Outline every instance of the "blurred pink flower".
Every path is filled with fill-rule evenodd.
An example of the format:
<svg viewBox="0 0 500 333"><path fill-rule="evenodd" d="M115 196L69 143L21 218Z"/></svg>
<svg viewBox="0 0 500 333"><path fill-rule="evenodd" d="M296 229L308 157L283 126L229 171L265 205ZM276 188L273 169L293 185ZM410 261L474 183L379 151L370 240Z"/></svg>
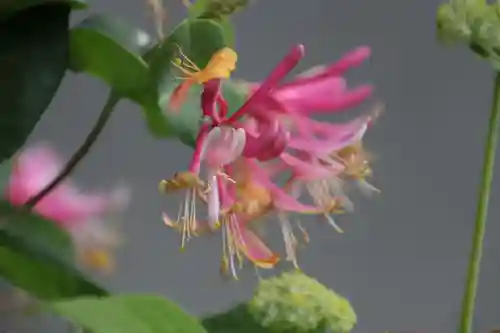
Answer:
<svg viewBox="0 0 500 333"><path fill-rule="evenodd" d="M56 223L62 228L69 232L74 241L79 259L86 265L105 270L112 268L112 260L109 252L118 246L121 238L116 226L109 220L117 213L123 210L129 202L129 190L123 187L117 188L110 193L98 192L83 193L69 180L65 180L33 207L33 211ZM22 205L44 188L57 176L63 167L62 161L55 151L47 144L42 143L28 148L21 152L15 160L10 178L5 193L6 199L14 205Z"/></svg>

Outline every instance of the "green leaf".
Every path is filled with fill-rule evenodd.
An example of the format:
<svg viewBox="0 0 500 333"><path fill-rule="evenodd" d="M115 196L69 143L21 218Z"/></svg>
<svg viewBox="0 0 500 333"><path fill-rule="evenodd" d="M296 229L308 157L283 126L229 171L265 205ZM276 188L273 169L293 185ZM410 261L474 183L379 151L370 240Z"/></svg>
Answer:
<svg viewBox="0 0 500 333"><path fill-rule="evenodd" d="M265 333L266 329L257 322L249 313L246 304L240 304L226 312L208 316L202 319L202 323L206 330L211 333Z"/></svg>
<svg viewBox="0 0 500 333"><path fill-rule="evenodd" d="M188 98L181 108L178 112L173 112L167 111L167 117L172 127L171 133L180 139L184 143L192 147L194 147L197 134L201 125L200 110L200 95L202 92L202 86L196 86L191 88ZM222 86L222 93L228 105L228 114L230 115L237 111L241 105L245 102L247 94L237 85L231 82L224 82ZM160 104L167 105L171 93L174 87L168 87L171 89L163 91Z"/></svg>
<svg viewBox="0 0 500 333"><path fill-rule="evenodd" d="M69 43L68 30L70 8L68 4L51 3L46 5L33 7L16 13L0 23L0 84L0 105L2 105L0 112L0 162L12 156L25 142L54 96L60 84L68 66Z"/></svg>
<svg viewBox="0 0 500 333"><path fill-rule="evenodd" d="M85 9L87 5L86 1L82 0L2 0L0 3L0 19L4 19L8 16L13 14L19 11L24 10L28 8L46 4L52 4L56 3L65 4L69 4L72 9L76 10Z"/></svg>
<svg viewBox="0 0 500 333"><path fill-rule="evenodd" d="M224 33L224 37L226 41L228 46L234 48L235 46L235 30L229 18L224 18L226 19L223 19L219 22L223 29Z"/></svg>
<svg viewBox="0 0 500 333"><path fill-rule="evenodd" d="M200 68L204 68L215 52L229 45L225 39L223 30L220 24L212 20L206 19L190 19L184 21L176 27L170 36L160 45L148 52L144 57L150 65L151 84L155 86L155 92L146 103L142 103L151 133L156 136L165 138L177 136L179 132L183 132L185 129L178 129L176 119L180 115L172 115L165 111L167 98L180 82L180 80L174 76L180 74L177 72L172 73L172 61L178 54L179 46L183 53ZM191 120L196 122L200 119L199 105L198 101L198 115Z"/></svg>
<svg viewBox="0 0 500 333"><path fill-rule="evenodd" d="M296 329L288 327L287 329L282 329L283 327L278 328L274 330L271 328L262 326L251 314L247 304L240 304L223 313L208 316L203 318L202 323L206 330L211 333L274 333L278 332L295 333L302 333L301 329ZM326 325L319 325L318 327L308 330L307 333L326 333ZM333 331L333 333L337 333L337 331Z"/></svg>
<svg viewBox="0 0 500 333"><path fill-rule="evenodd" d="M12 168L12 163L13 163L12 159L10 160L6 160L0 164L0 191L4 190L8 182Z"/></svg>
<svg viewBox="0 0 500 333"><path fill-rule="evenodd" d="M101 79L111 86L116 93L136 101L141 102L148 88L149 79L148 66L140 55L151 45L152 39L146 32L130 26L119 19L105 15L95 15L86 19L71 30L71 70L78 72L84 71Z"/></svg>
<svg viewBox="0 0 500 333"><path fill-rule="evenodd" d="M14 285L43 300L56 300L75 297L83 295L107 295L106 291L86 278L73 266L74 258L74 251L71 240L68 234L56 226L56 224L39 216L21 209L13 207L5 201L0 201L0 276Z"/></svg>
<svg viewBox="0 0 500 333"><path fill-rule="evenodd" d="M230 15L242 9L248 5L249 0L198 0L189 7L189 17L194 18L206 18L215 20L220 24L224 32L224 36L228 46L233 47L235 46L235 33L234 28L229 18Z"/></svg>
<svg viewBox="0 0 500 333"><path fill-rule="evenodd" d="M189 315L172 302L155 295L135 295L131 294L100 298L81 298L73 300L51 303L52 308L59 314L67 318L76 324L95 333L201 333L207 333L197 319Z"/></svg>

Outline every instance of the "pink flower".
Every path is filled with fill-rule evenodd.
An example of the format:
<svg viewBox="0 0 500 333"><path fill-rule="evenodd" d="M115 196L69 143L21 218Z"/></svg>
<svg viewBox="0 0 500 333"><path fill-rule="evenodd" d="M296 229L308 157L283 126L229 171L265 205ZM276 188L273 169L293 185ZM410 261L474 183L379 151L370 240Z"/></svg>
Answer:
<svg viewBox="0 0 500 333"><path fill-rule="evenodd" d="M258 267L272 268L280 258L264 244L253 230L254 222L273 215L277 216L282 229L286 247L286 259L297 266L296 249L299 244L289 220L289 215L322 215L337 231L342 232L331 216L352 209L352 204L344 193L345 182L353 181L369 192L379 191L364 180L372 173L368 163L369 157L362 145L364 135L378 113L372 112L342 124L320 122L311 118L314 113L345 112L367 100L372 93L372 86L365 85L349 90L343 76L345 71L360 64L369 56L370 50L366 47L359 48L348 54L333 65L314 69L290 82L282 83L283 79L298 63L304 55L304 46L298 45L279 63L263 83L250 85L248 100L232 115L227 117L227 106L220 91L220 81L205 82L201 105L205 122L200 131L190 168L190 174L198 176L202 160L208 166L209 176L208 186L198 180L191 182L202 185L190 196L201 198L208 206L208 219L200 222L183 222L187 234L208 230L214 231L221 221L224 242L223 267L236 277L234 258L240 258L241 252ZM185 180L176 177L164 183L171 191L181 185ZM276 177L283 174L289 175L288 180L284 185L279 185ZM299 199L304 191L313 201L309 204L303 203ZM308 237L303 227L298 224L307 243ZM165 218L167 225L173 225L170 219ZM188 216L184 221L196 221Z"/></svg>
<svg viewBox="0 0 500 333"><path fill-rule="evenodd" d="M223 250L221 269L232 274L236 278L236 265L235 260L241 260L243 254L255 264L261 267L268 267L275 264L279 259L257 236L254 232L246 228L247 216L233 207L237 200L234 185L235 181L227 174L231 174L228 167L240 157L245 146L246 139L244 130L240 128L237 129L223 125L209 130L203 127L200 132L189 171L174 175L174 179L162 181L160 185L161 191L170 192L187 189L186 199L181 205L178 220L174 220L164 213L163 218L165 224L178 230L182 233L181 249L185 246L186 242L194 236L205 231L213 231L222 226ZM195 206L198 199L202 200L207 204L208 212L206 221L197 219ZM206 172L205 182L200 175L202 170Z"/></svg>
<svg viewBox="0 0 500 333"><path fill-rule="evenodd" d="M82 193L70 180L66 180L43 198L33 209L37 213L56 223L72 235L79 257L85 264L102 269L110 269L112 264L111 259L108 252L119 244L119 235L114 225L108 223L107 218L124 209L129 200L129 192L124 188L118 188L110 193L97 192L91 193ZM6 199L14 205L22 205L48 185L61 171L63 164L56 152L48 144L38 144L21 152L14 162L13 169L5 193Z"/></svg>
<svg viewBox="0 0 500 333"><path fill-rule="evenodd" d="M183 235L181 245L183 249L187 240L191 238L191 234L198 228L198 223L196 217L196 202L200 197L208 203L208 224L213 229L217 228L219 220L220 210L220 198L219 193L220 187L219 183L232 180L223 172L224 166L232 162L241 155L245 145L245 132L241 129L236 129L226 126L216 127L210 130L208 125L204 125L201 130L196 141L195 151L188 171L175 174L173 178L169 180L165 180L160 183L160 190L166 192L172 192L182 190L186 190L185 199L179 210L179 219L175 222L175 226L180 226ZM200 177L202 162L205 169L206 177ZM166 219L170 222L170 217Z"/></svg>

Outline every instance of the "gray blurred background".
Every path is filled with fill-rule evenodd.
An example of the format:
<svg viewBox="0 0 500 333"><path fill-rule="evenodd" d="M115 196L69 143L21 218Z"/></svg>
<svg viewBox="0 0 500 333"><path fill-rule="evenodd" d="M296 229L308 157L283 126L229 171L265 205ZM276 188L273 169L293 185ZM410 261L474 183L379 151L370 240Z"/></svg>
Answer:
<svg viewBox="0 0 500 333"><path fill-rule="evenodd" d="M434 16L439 1L350 0L257 0L250 8L235 17L237 32L238 69L234 77L257 81L262 79L275 63L296 43L305 43L307 55L298 70L338 59L343 53L359 45L367 44L373 48L373 59L349 75L352 84L370 81L376 85L376 97L387 104L387 111L366 138L367 146L376 156L374 184L382 189L382 194L370 199L355 196L356 212L339 218L346 233L341 235L324 225L310 223L311 245L299 254L303 270L350 300L359 316L355 333L391 331L408 332L454 332L459 311L475 211L475 203L488 116L493 76L488 66L463 49L451 50L441 46L436 42ZM139 107L128 102L122 102L96 146L75 173L76 179L86 187L107 187L122 181L129 182L134 192L134 199L124 221L128 244L118 253L118 271L110 278L98 277L114 290L121 292L153 292L168 296L196 315L223 310L250 297L258 279L251 269L241 272L239 283L222 280L218 268L220 245L215 239L200 239L190 243L185 253L179 253L179 235L164 227L159 215L165 210L176 212L177 202L156 192L158 181L186 167L191 151L176 141L155 141L148 133ZM89 132L107 95L107 89L103 83L87 76L68 74L55 99L30 140L50 141L67 157L74 151ZM494 186L478 303L477 332L500 325L500 222L500 191ZM89 0L92 12L108 12L155 33L145 0ZM13 332L54 332L63 330L44 320L44 330L39 324L15 323ZM171 26L180 20L186 12L178 0L165 0ZM74 17L74 23L81 19L80 13Z"/></svg>

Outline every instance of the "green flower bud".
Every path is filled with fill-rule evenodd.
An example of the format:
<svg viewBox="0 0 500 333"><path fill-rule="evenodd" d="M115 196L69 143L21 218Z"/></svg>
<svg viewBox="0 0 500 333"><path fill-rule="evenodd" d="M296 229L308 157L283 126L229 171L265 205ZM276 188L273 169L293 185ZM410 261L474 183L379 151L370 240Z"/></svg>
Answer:
<svg viewBox="0 0 500 333"><path fill-rule="evenodd" d="M450 2L439 6L437 13L437 31L438 37L443 43L450 44L461 42L468 46L472 51L481 57L491 62L496 69L500 69L500 7L499 3L489 4L483 0L450 0Z"/></svg>
<svg viewBox="0 0 500 333"><path fill-rule="evenodd" d="M253 299L248 304L248 311L260 325L272 332L289 332L300 333L321 332L328 328L334 333L343 333L351 331L357 320L356 316L348 300L328 289L317 281L299 272L289 272L277 277L263 280L255 292Z"/></svg>
<svg viewBox="0 0 500 333"><path fill-rule="evenodd" d="M230 16L236 12L241 10L248 6L251 0L197 0L192 6L190 10L198 16L202 18L219 18L219 19Z"/></svg>
<svg viewBox="0 0 500 333"><path fill-rule="evenodd" d="M451 4L445 3L447 4L442 4L438 7L437 16L437 29L438 37L443 43L450 44L458 42L462 40L466 40L470 35L470 30L467 24L466 20L466 16L461 13L456 11Z"/></svg>

